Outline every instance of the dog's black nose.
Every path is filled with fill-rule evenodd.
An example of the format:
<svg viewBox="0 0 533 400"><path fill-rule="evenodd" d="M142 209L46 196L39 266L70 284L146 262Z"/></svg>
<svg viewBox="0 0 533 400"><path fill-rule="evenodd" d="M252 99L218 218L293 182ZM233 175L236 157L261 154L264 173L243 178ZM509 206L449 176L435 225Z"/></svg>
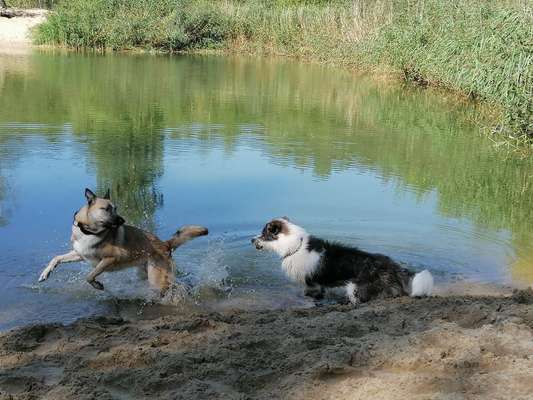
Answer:
<svg viewBox="0 0 533 400"><path fill-rule="evenodd" d="M254 245L257 250L259 250L263 249L263 246L261 240L260 241L257 237L252 239L251 238L251 243Z"/></svg>

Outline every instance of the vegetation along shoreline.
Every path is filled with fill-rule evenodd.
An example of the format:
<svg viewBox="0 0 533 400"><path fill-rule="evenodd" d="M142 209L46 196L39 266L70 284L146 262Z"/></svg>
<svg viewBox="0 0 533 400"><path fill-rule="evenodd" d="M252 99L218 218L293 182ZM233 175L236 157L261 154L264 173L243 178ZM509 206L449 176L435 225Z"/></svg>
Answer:
<svg viewBox="0 0 533 400"><path fill-rule="evenodd" d="M50 6L52 10L47 21L34 30L33 37L36 44L105 51L141 49L162 52L187 52L207 50L227 51L260 55L280 55L356 69L389 72L406 81L425 86L440 87L457 92L488 105L493 112L490 119L480 118L480 127L494 135L495 140L522 149L531 149L533 140L533 8L530 2L519 0L496 2L484 0L442 2L437 0L332 0L226 0L214 2L203 0L78 0L67 1L10 0L8 5L18 7Z"/></svg>

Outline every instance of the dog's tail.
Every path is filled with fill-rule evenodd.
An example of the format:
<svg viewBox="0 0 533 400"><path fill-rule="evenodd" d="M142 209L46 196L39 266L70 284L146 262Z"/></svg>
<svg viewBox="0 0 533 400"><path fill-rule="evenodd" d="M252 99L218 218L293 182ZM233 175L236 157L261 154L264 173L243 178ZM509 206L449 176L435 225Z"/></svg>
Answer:
<svg viewBox="0 0 533 400"><path fill-rule="evenodd" d="M208 229L204 227L200 226L192 225L187 225L181 227L170 239L165 242L168 246L171 252L186 242L200 236L208 235Z"/></svg>
<svg viewBox="0 0 533 400"><path fill-rule="evenodd" d="M432 274L427 270L425 270L420 272L416 273L412 279L411 284L410 296L414 297L419 296L428 296L432 294L434 285L434 280Z"/></svg>

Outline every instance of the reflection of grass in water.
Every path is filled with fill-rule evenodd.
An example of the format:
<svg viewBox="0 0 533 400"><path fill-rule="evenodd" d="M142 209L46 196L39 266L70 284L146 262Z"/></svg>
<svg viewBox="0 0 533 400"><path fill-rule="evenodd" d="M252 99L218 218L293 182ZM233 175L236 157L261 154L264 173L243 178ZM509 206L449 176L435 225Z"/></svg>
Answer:
<svg viewBox="0 0 533 400"><path fill-rule="evenodd" d="M499 126L525 140L532 135L532 92L530 39L532 22L530 5L520 0L495 1L479 0L464 1L412 0L333 1L307 0L251 0L212 2L201 0L71 0L62 3L36 31L37 42L65 45L78 48L113 49L141 48L177 51L217 47L256 53L280 54L352 66L384 65L403 75L406 80L450 88L472 97L484 100L503 110Z"/></svg>
<svg viewBox="0 0 533 400"><path fill-rule="evenodd" d="M355 165L378 170L382 176L409 185L421 196L435 189L441 213L455 217L467 217L484 226L512 230L515 242L525 245L531 236L533 189L531 185L532 161L495 151L488 140L475 134L468 121L477 117L478 110L455 99L389 84L372 82L335 69L273 61L209 57L63 56L36 55L32 60L32 74L27 76L8 69L0 100L0 120L35 121L72 124L77 137L88 138L101 189L110 184L118 197L127 196L121 206L129 209L133 219L144 220L143 211L153 213L158 203L156 180L162 173L163 129L167 127L217 126L216 129L172 129L171 137L196 137L205 151L221 141L228 152L233 151L245 125L262 127L251 131L276 162L312 169L317 176L329 177L333 169L342 170ZM19 98L15 105L11 98Z"/></svg>
<svg viewBox="0 0 533 400"><path fill-rule="evenodd" d="M155 185L156 181L162 174L163 137L161 132L163 117L161 112L154 108L149 108L147 112L139 111L134 117L128 114L119 115L120 120L109 125L108 121L98 121L93 128L89 144L97 172L98 187L103 194L107 188L111 188L111 195L118 205L120 213L126 217L129 223L141 224L150 229L154 229L152 218L157 207L161 205L163 200Z"/></svg>
<svg viewBox="0 0 533 400"><path fill-rule="evenodd" d="M6 225L7 224L8 216L8 212L5 195L6 191L6 184L7 186L6 179L2 176L0 176L0 226ZM1 168L0 170L0 175L1 173Z"/></svg>
<svg viewBox="0 0 533 400"><path fill-rule="evenodd" d="M6 177L7 173L6 172L13 167L14 161L18 158L18 154L11 149L9 150L5 145L6 139L0 131L0 227L8 224L12 208L11 199L9 197L9 183Z"/></svg>

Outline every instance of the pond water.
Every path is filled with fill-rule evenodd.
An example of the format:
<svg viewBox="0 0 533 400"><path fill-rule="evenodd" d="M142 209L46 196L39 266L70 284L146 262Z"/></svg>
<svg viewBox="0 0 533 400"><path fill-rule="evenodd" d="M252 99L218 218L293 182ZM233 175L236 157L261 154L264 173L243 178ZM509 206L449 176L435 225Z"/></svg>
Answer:
<svg viewBox="0 0 533 400"><path fill-rule="evenodd" d="M122 302L142 298L145 288L132 271L101 275L107 291L98 292L85 282L88 264L64 264L45 283L37 284L38 275L51 257L68 250L72 213L84 203L83 189L90 186L102 193L109 187L120 211L129 223L146 228L167 239L181 224L202 224L210 228L210 235L178 249L174 257L183 275L178 278L195 287L223 289L197 291L196 301L220 308L310 307L300 288L286 279L275 256L254 250L249 241L271 217L286 215L315 234L386 254L415 269L428 268L436 275L437 285L458 282L518 285L533 283L533 186L533 162L496 151L492 142L478 133L470 122L479 112L473 107L445 94L378 81L335 68L275 60L208 56L90 55L33 53L28 55L0 55L0 330L35 322L68 321L96 313L114 313Z"/></svg>

